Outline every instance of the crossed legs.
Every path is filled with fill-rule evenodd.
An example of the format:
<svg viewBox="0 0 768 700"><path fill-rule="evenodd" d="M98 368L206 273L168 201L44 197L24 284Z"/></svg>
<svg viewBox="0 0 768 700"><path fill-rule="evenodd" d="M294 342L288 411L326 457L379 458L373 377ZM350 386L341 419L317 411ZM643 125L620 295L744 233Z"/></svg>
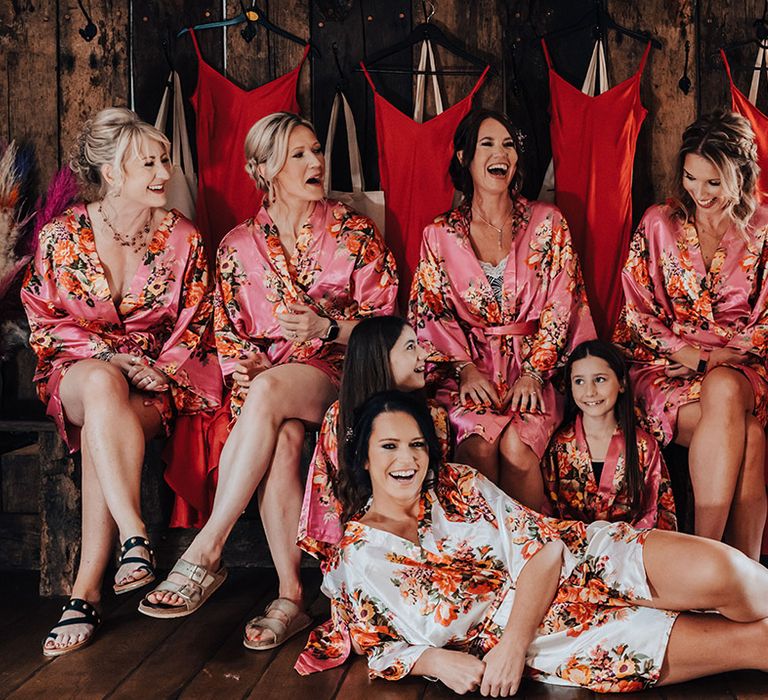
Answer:
<svg viewBox="0 0 768 700"><path fill-rule="evenodd" d="M115 533L119 533L120 542L137 535L146 538L146 528L140 515L140 482L146 440L157 434L161 427L160 416L154 407L144 405L145 397L131 390L127 380L120 370L101 360L83 360L70 367L60 383L60 396L67 419L81 430L82 476L82 532L80 562L70 597L83 599L97 607L100 601L103 577L113 552ZM84 624L62 627L57 637L46 642L46 648L62 649L82 641L92 632L91 625ZM147 573L130 564L120 567L115 578L119 584L143 578ZM67 619L77 616L78 612L68 611L61 618ZM137 553L148 558L149 553L139 548Z"/></svg>
<svg viewBox="0 0 768 700"><path fill-rule="evenodd" d="M753 417L754 398L751 386L743 374L731 368L719 367L712 370L703 381L700 401L679 407L675 442L689 448L689 467L695 502L695 522L696 534L716 540L722 539L754 559L759 559L762 533L766 518L766 492L764 472L765 437L762 425Z"/></svg>

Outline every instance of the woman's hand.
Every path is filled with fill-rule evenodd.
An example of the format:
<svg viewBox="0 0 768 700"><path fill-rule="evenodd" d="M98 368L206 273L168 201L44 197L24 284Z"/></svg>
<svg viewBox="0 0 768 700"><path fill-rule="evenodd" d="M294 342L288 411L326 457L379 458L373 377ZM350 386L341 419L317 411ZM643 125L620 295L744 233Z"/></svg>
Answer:
<svg viewBox="0 0 768 700"><path fill-rule="evenodd" d="M480 691L483 696L500 697L509 697L517 693L525 666L526 650L516 647L511 644L505 644L503 636L501 641L485 655L484 660L485 666Z"/></svg>
<svg viewBox="0 0 768 700"><path fill-rule="evenodd" d="M150 366L144 356L125 353L117 353L110 358L109 363L116 366L125 374L132 385L136 388L143 391L160 392L169 390L169 379L162 371Z"/></svg>
<svg viewBox="0 0 768 700"><path fill-rule="evenodd" d="M680 378L689 378L696 375L696 371L678 362L669 362L664 369L666 376Z"/></svg>
<svg viewBox="0 0 768 700"><path fill-rule="evenodd" d="M511 410L518 410L521 412L542 412L546 411L543 398L542 384L531 376L522 374L515 383L507 396L508 405Z"/></svg>
<svg viewBox="0 0 768 700"><path fill-rule="evenodd" d="M330 319L317 315L310 307L300 304L288 304L289 313L277 313L276 317L283 333L284 338L292 342L303 342L323 337L328 331Z"/></svg>
<svg viewBox="0 0 768 700"><path fill-rule="evenodd" d="M499 408L501 402L495 387L480 371L472 362L462 367L459 378L459 400L462 405L467 406L474 404L481 406L486 406Z"/></svg>
<svg viewBox="0 0 768 700"><path fill-rule="evenodd" d="M127 375L134 387L143 391L156 392L168 391L169 387L169 381L167 375L158 369L147 364L144 358L133 358L137 361L132 361L129 369Z"/></svg>
<svg viewBox="0 0 768 700"><path fill-rule="evenodd" d="M722 364L743 364L747 358L746 354L736 350L727 347L712 349L709 358L707 368L710 369Z"/></svg>
<svg viewBox="0 0 768 700"><path fill-rule="evenodd" d="M483 661L467 653L439 648L431 648L424 651L412 669L414 674L436 678L457 694L463 694L477 690L482 682L485 665Z"/></svg>
<svg viewBox="0 0 768 700"><path fill-rule="evenodd" d="M256 375L272 366L268 359L261 353L252 352L242 358L231 375L234 383L243 388L248 388L251 382Z"/></svg>

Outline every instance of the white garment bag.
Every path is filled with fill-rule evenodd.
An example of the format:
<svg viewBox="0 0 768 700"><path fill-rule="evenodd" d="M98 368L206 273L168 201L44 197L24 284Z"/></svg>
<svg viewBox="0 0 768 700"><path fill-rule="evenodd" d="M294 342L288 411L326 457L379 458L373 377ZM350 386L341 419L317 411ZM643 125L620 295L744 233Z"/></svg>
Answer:
<svg viewBox="0 0 768 700"><path fill-rule="evenodd" d="M603 40L599 39L595 43L584 82L581 90L586 95L594 97L596 93L596 85L598 81L598 70L600 87L598 94L602 94L608 90L609 86L604 44ZM550 160L537 200L554 203L555 199L555 181L553 160Z"/></svg>
<svg viewBox="0 0 768 700"><path fill-rule="evenodd" d="M349 104L343 93L339 91L335 96L331 112L325 147L325 175L324 186L328 197L343 202L358 212L372 219L383 236L385 235L385 208L384 191L365 190L360 153L358 145L355 123ZM332 182L332 152L334 137L336 132L339 109L343 105L346 128L352 187L352 192L347 192L331 190Z"/></svg>
<svg viewBox="0 0 768 700"><path fill-rule="evenodd" d="M172 92L173 106L173 118L171 144L171 157L172 169L171 176L165 186L167 197L166 207L176 209L190 219L194 219L197 190L197 178L194 169L186 122L180 78L177 72L171 70L155 123L157 129L165 133Z"/></svg>

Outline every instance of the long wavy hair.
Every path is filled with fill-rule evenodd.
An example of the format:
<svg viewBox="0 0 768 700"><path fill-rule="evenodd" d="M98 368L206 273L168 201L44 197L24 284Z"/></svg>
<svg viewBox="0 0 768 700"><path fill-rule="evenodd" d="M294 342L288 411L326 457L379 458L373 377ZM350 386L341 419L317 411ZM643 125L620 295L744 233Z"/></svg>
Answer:
<svg viewBox="0 0 768 700"><path fill-rule="evenodd" d="M694 201L683 186L685 156L691 154L699 155L709 161L717 171L727 200L726 213L740 230L744 231L758 204L758 193L757 188L760 171L757 161L758 153L754 133L747 119L729 110L718 109L702 116L685 129L677 158L674 188L675 195L671 201L674 213L685 221L692 221L696 206Z"/></svg>
<svg viewBox="0 0 768 700"><path fill-rule="evenodd" d="M613 344L598 340L590 340L581 343L572 351L565 368L566 404L564 426L574 421L579 411L574 399L571 384L573 365L576 361L592 356L604 360L616 376L623 390L618 396L614 409L614 414L624 437L625 472L632 513L637 515L643 507L644 488L637 445L636 423L633 392L625 359Z"/></svg>
<svg viewBox="0 0 768 700"><path fill-rule="evenodd" d="M346 351L339 395L339 417L337 430L338 450L338 471L332 483L336 491L347 479L347 470L345 469L343 443L352 427L354 412L373 394L395 388L392 376L389 354L408 325L407 321L397 316L377 316L362 320L351 332Z"/></svg>
<svg viewBox="0 0 768 700"><path fill-rule="evenodd" d="M350 438L344 442L344 460L348 477L339 487L337 497L342 506L342 521L346 522L356 515L366 504L372 493L371 479L367 468L369 445L374 422L378 416L384 413L402 413L411 416L416 422L427 445L429 460L428 473L422 485L422 493L434 485L442 460L442 453L428 406L423 398L415 394L397 391L386 391L377 393L370 397L355 411Z"/></svg>

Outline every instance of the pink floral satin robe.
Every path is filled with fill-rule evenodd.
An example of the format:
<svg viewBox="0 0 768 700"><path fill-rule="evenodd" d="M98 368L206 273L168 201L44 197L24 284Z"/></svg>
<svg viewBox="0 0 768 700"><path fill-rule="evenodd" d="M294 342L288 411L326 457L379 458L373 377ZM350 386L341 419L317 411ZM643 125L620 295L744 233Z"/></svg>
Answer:
<svg viewBox="0 0 768 700"><path fill-rule="evenodd" d="M733 226L724 235L707 272L705 268L695 226L672 216L670 206L656 205L646 212L633 237L622 277L626 301L614 338L631 360L630 370L640 415L647 428L667 445L674 437L679 406L699 400L702 375L691 378L670 378L664 373L671 354L687 345L708 349L728 347L749 354L749 359L744 364L734 365L749 381L755 394L755 414L764 426L768 421L768 242L768 206L759 207L743 234Z"/></svg>
<svg viewBox="0 0 768 700"><path fill-rule="evenodd" d="M624 523L558 521L535 513L513 500L470 467L448 463L441 468L436 489L426 491L421 502L416 543L352 519L347 523L337 556L325 570L322 591L334 601L332 622L313 632L295 667L302 675L338 666L349 656L353 642L368 656L369 676L395 680L405 677L425 650L433 647L459 650L481 658L498 643L505 631L515 596L516 583L526 564L546 543L560 539L566 544L557 592L526 652L526 675L553 684L585 687L597 692L633 692L652 685L658 680L676 613L635 604L652 599L643 562L643 547L649 530L636 530Z"/></svg>
<svg viewBox="0 0 768 700"><path fill-rule="evenodd" d="M394 313L397 291L397 278L394 261L372 220L333 200L320 200L297 236L294 254L289 258L282 247L277 229L265 207L254 217L227 233L218 248L215 311L216 343L224 375L228 377L242 358L249 353L258 353L265 368L291 362L310 364L325 372L334 384L338 386L345 346L316 339L308 342L293 342L284 338L275 314L288 312L288 304L304 304L320 315L340 321ZM232 390L231 407L234 415L238 415L246 394L236 386Z"/></svg>
<svg viewBox="0 0 768 700"><path fill-rule="evenodd" d="M519 221L504 273L502 302L500 306L474 252L469 237L469 208L465 205L439 217L424 232L420 257L411 292L410 317L421 343L429 352L438 369L431 377L436 399L448 408L457 443L475 434L493 443L509 424L538 457L542 456L551 435L562 419L562 397L551 384L552 377L578 343L596 337L578 261L572 245L567 225L556 206L519 197L517 203ZM470 404L467 408L459 403L457 382L445 364L458 361L472 361L494 384L500 397L504 397L525 369L537 372L545 381L543 389L546 413L521 413ZM538 329L531 335L495 335L492 328L525 322L537 322Z"/></svg>
<svg viewBox="0 0 768 700"><path fill-rule="evenodd" d="M644 483L641 510L633 513L627 489L625 469L624 435L618 426L609 444L599 483L596 480L581 415L573 422L560 428L552 439L542 462L542 466L545 488L554 517L591 523L598 520L627 522L637 528L677 529L674 500L667 468L656 440L638 427L636 435L640 468Z"/></svg>
<svg viewBox="0 0 768 700"><path fill-rule="evenodd" d="M297 543L299 547L322 562L332 556L343 534L342 511L341 505L335 497L333 485L338 469L338 435L339 403L337 400L326 412L312 459L309 467L298 532ZM442 449L443 458L447 460L450 450L450 438L447 412L434 401L429 401L429 407L436 433Z"/></svg>
<svg viewBox="0 0 768 700"><path fill-rule="evenodd" d="M161 414L166 430L175 413L192 413L216 408L221 402L222 379L216 358L211 330L212 302L205 253L200 234L192 223L175 210L169 211L153 233L144 258L133 276L129 290L116 308L103 267L97 252L90 220L85 205L78 204L45 226L40 233L39 247L27 273L21 295L31 328L30 343L38 358L35 380L40 397L72 452L79 448L79 430L65 419L59 393L60 382L68 368L75 362L89 358L104 359L115 352L142 355L170 378L171 392L148 393Z"/></svg>

